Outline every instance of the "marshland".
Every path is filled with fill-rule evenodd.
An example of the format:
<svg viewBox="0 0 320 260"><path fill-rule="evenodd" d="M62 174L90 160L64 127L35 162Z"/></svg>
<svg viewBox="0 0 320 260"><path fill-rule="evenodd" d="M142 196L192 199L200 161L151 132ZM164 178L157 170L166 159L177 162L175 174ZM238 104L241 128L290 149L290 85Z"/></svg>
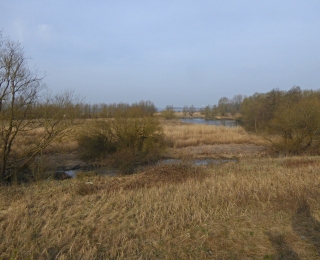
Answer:
<svg viewBox="0 0 320 260"><path fill-rule="evenodd" d="M244 97L237 95L232 99L221 98L218 104L197 109L192 105L177 112L170 106L159 112L150 100L131 104L87 104L79 101L73 92L68 91L55 95L44 91L40 79L27 65L20 45L7 41L0 53L0 198L0 259L320 259L320 91L306 90L294 87L288 91L273 90ZM233 127L184 123L180 119L200 117L206 120L236 120L240 123ZM107 166L114 171L110 175L98 171ZM76 176L72 178L66 174L70 170L77 170ZM194 160L204 160L210 163L196 164ZM171 159L174 163L162 163Z"/></svg>
<svg viewBox="0 0 320 260"><path fill-rule="evenodd" d="M244 128L189 124L181 123L178 119L166 120L156 117L156 125L163 135L160 157L182 159L178 164L145 163L142 169L128 173L111 176L98 174L94 171L79 172L76 178L61 180L53 180L34 170L37 177L31 182L1 186L0 218L1 232L0 255L1 259L318 259L320 247L320 180L319 176L320 156L312 154L283 155L273 152L271 143L262 135L247 132ZM54 142L42 152L42 166L52 169L58 165L85 164L81 158L82 151L79 147L79 136L91 133L95 120L101 130L101 124L106 124L106 119L85 119L74 124L62 141ZM196 166L189 162L194 158L237 159L234 162ZM120 152L115 160L130 160L131 153ZM107 164L109 159L104 154L96 160L96 164ZM127 165L122 169L127 170Z"/></svg>

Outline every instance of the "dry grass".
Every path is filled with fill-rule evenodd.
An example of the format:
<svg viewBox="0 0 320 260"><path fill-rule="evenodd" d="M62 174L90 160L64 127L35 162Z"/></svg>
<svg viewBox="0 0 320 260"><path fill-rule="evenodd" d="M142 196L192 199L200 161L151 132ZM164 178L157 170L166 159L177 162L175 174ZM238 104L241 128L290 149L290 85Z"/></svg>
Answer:
<svg viewBox="0 0 320 260"><path fill-rule="evenodd" d="M81 178L59 182L43 182L27 186L0 187L0 259L7 259L319 259L320 243L320 179L319 156L309 159L314 163L299 163L299 167L291 167L293 160L281 159L249 159L205 169L185 165L165 166L158 166L140 174L124 177L106 177L90 175ZM297 158L303 161L307 158Z"/></svg>
<svg viewBox="0 0 320 260"><path fill-rule="evenodd" d="M266 140L261 137L248 133L241 127L229 128L231 127L204 125L188 124L182 123L177 120L162 120L162 124L165 136L165 140L169 147L176 148L203 145L226 144L245 144L266 145L270 144ZM54 142L44 150L44 154L68 153L76 151L78 147L75 137L83 130L91 127L92 123L97 119L88 119L77 122L70 128L62 140ZM37 139L44 130L45 129L39 128L28 132L23 142L19 142L20 147L31 145L33 141ZM31 143L27 143L29 139Z"/></svg>
<svg viewBox="0 0 320 260"><path fill-rule="evenodd" d="M65 132L44 149L43 153L46 154L65 153L74 151L78 148L78 144L75 140L75 136L83 126L85 122L77 122L72 126ZM13 146L12 149L19 154L32 147L36 147L36 145L45 134L45 127L38 127L36 128L31 128L30 130L21 132L18 133L16 141Z"/></svg>
<svg viewBox="0 0 320 260"><path fill-rule="evenodd" d="M251 144L264 145L267 143L263 138L256 136L252 134L248 134L242 127L233 127L233 128L221 126L204 125L186 124L180 124L169 122L164 122L163 125L165 136L166 141L170 147L178 148L190 146L195 146L203 144L210 144L208 145L217 144Z"/></svg>

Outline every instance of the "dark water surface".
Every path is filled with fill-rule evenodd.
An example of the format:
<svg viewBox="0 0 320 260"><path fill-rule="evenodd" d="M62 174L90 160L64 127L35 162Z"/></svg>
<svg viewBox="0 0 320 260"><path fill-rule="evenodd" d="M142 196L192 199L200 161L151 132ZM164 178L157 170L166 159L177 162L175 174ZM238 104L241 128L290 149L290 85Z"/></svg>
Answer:
<svg viewBox="0 0 320 260"><path fill-rule="evenodd" d="M184 119L180 119L182 122L187 123L200 124L211 125L220 126L235 127L239 125L239 123L235 120L231 120L227 119L223 120L206 120L202 118L188 118Z"/></svg>

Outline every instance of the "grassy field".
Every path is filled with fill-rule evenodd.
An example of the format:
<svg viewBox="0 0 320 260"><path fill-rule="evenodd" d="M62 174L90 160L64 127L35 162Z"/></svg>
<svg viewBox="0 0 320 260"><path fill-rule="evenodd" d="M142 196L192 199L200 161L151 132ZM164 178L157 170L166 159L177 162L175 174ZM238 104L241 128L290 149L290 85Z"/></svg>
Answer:
<svg viewBox="0 0 320 260"><path fill-rule="evenodd" d="M83 176L77 179L58 182L41 182L26 186L1 187L0 218L0 258L5 259L319 259L320 242L320 158L286 158L245 159L239 162L222 165L213 165L207 168L197 168L187 164L158 166L136 175L121 177Z"/></svg>
<svg viewBox="0 0 320 260"><path fill-rule="evenodd" d="M273 158L265 155L261 157L239 157L237 163L232 163L195 167L186 162L180 164L151 166L137 174L119 177L98 176L93 173L79 174L77 178L63 181L41 181L31 184L0 187L0 259L320 259L320 157L311 157ZM234 147L238 144L249 145L267 145L263 139L246 133L242 128L230 128L181 124L175 121L163 124L166 140L174 150L185 149L190 153L203 144L214 148L223 145ZM73 139L67 139L61 143L56 143L47 150L48 155L61 149L67 154L77 149Z"/></svg>
<svg viewBox="0 0 320 260"><path fill-rule="evenodd" d="M203 144L213 145L216 144L246 144L267 145L266 141L260 137L253 135L248 134L242 127L228 127L220 126L189 124L183 124L178 121L166 121L163 123L163 127L166 141L170 147L178 148L190 146L195 146Z"/></svg>

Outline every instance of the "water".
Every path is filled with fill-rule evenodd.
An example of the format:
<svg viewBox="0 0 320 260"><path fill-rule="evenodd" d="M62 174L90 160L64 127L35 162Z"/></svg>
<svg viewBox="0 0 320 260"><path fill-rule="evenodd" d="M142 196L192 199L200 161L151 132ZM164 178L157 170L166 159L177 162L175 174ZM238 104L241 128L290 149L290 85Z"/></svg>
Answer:
<svg viewBox="0 0 320 260"><path fill-rule="evenodd" d="M237 121L235 120L231 120L227 119L223 120L206 120L202 118L186 118L180 120L185 123L202 124L211 125L220 126L235 127L239 125Z"/></svg>
<svg viewBox="0 0 320 260"><path fill-rule="evenodd" d="M78 169L68 170L64 171L67 175L73 178L76 177L77 173L80 172L88 172L93 171L97 174L113 176L116 175L116 169L115 169L108 167L96 167L98 168L85 169Z"/></svg>
<svg viewBox="0 0 320 260"><path fill-rule="evenodd" d="M116 169L108 167L99 167L97 168L93 168L89 170L87 169L81 169L67 170L63 172L67 174L67 175L73 178L75 178L78 172L84 172L93 171L98 174L105 175L113 176L116 175ZM214 164L217 165L229 162L237 162L237 160L235 159L217 159L206 158L202 159L193 159L188 161L193 165L198 166L206 166ZM173 164L179 164L183 162L184 161L180 159L176 159L170 158L172 159L164 159L159 161L158 164L166 164L164 165Z"/></svg>

